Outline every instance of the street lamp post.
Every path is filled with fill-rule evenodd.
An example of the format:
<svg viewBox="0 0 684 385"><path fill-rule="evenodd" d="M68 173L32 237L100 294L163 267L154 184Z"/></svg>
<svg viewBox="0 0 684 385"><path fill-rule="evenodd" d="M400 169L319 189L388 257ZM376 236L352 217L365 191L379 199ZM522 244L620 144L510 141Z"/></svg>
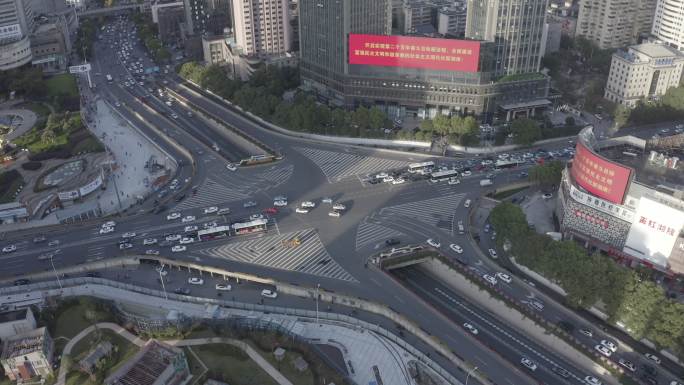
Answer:
<svg viewBox="0 0 684 385"><path fill-rule="evenodd" d="M165 265L162 264L160 269L159 270L159 274L161 283L165 297L165 299L169 300L168 299L168 296L166 291L165 288L164 279L162 274L163 274L164 269Z"/></svg>
<svg viewBox="0 0 684 385"><path fill-rule="evenodd" d="M50 259L51 265L61 291L63 288L58 273L57 273L54 265L53 258L54 255L51 252L50 257Z"/></svg>
<svg viewBox="0 0 684 385"><path fill-rule="evenodd" d="M465 385L469 384L468 383L469 377L479 368L476 366L471 370L469 371L466 378Z"/></svg>
<svg viewBox="0 0 684 385"><path fill-rule="evenodd" d="M316 323L319 324L319 303L318 305L319 298L319 294L320 284L317 284L316 291Z"/></svg>

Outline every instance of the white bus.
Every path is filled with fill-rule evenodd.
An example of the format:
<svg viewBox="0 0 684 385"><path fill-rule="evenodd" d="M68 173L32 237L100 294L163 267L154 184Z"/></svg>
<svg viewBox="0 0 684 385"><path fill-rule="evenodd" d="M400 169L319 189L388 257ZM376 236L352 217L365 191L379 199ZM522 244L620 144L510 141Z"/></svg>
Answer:
<svg viewBox="0 0 684 385"><path fill-rule="evenodd" d="M408 165L408 172L411 173L421 172L426 169L430 169L434 168L435 164L431 161L427 161L427 162L416 163L412 163Z"/></svg>
<svg viewBox="0 0 684 385"><path fill-rule="evenodd" d="M432 173L430 181L434 183L450 179L451 178L456 178L459 176L459 172L456 170L447 170L445 171L441 171Z"/></svg>
<svg viewBox="0 0 684 385"><path fill-rule="evenodd" d="M216 227L207 229L199 230L197 234L198 241L207 241L225 237L230 235L231 226L218 226Z"/></svg>
<svg viewBox="0 0 684 385"><path fill-rule="evenodd" d="M265 219L257 219L247 222L235 223L231 226L236 236L237 235L247 234L251 233L265 231L267 230L267 225L268 221Z"/></svg>
<svg viewBox="0 0 684 385"><path fill-rule="evenodd" d="M111 75L110 74L106 74L106 78L107 82L112 83L113 79Z"/></svg>

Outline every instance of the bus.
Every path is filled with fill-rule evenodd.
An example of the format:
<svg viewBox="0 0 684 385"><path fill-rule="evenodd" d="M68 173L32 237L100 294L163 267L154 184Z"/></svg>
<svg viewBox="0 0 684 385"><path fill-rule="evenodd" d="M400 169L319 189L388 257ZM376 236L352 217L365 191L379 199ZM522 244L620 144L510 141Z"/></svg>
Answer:
<svg viewBox="0 0 684 385"><path fill-rule="evenodd" d="M198 241L208 241L212 240L227 237L230 233L231 227L228 225L224 226L219 226L212 228L200 230L197 233L197 237Z"/></svg>
<svg viewBox="0 0 684 385"><path fill-rule="evenodd" d="M113 79L111 75L110 74L106 74L106 78L107 82L112 83Z"/></svg>
<svg viewBox="0 0 684 385"><path fill-rule="evenodd" d="M247 222L234 223L232 226L233 232L234 230L235 235L239 235L265 231L267 230L267 226L268 220L264 219L257 219Z"/></svg>
<svg viewBox="0 0 684 385"><path fill-rule="evenodd" d="M520 162L516 160L499 160L494 165L495 169L507 169L514 168L518 166Z"/></svg>
<svg viewBox="0 0 684 385"><path fill-rule="evenodd" d="M432 173L430 181L434 183L450 179L451 178L456 178L460 175L458 170L447 170L445 171L441 171Z"/></svg>
<svg viewBox="0 0 684 385"><path fill-rule="evenodd" d="M428 162L413 163L409 164L408 167L408 172L411 173L417 173L415 172L423 173L426 169L430 169L434 168L435 164L431 161L426 161Z"/></svg>

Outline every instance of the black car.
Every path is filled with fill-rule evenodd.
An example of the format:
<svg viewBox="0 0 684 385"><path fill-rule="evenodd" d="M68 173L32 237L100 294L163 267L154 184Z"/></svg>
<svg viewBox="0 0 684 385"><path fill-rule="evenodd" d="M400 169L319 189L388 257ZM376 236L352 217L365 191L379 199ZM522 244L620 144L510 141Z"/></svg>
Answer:
<svg viewBox="0 0 684 385"><path fill-rule="evenodd" d="M372 178L368 180L369 185L370 184L374 184L372 185L376 184L381 183L381 180L380 180L376 178Z"/></svg>
<svg viewBox="0 0 684 385"><path fill-rule="evenodd" d="M46 241L46 237L42 235L38 236L36 236L33 240L34 243L41 243Z"/></svg>
<svg viewBox="0 0 684 385"><path fill-rule="evenodd" d="M168 208L164 205L159 205L161 206L156 207L153 212L154 214L158 214L166 210Z"/></svg>
<svg viewBox="0 0 684 385"><path fill-rule="evenodd" d="M124 244L131 243L131 239L127 238L124 238L118 241L119 246L120 245Z"/></svg>
<svg viewBox="0 0 684 385"><path fill-rule="evenodd" d="M99 278L101 277L101 273L99 272L89 272L85 275L88 277L95 278Z"/></svg>
<svg viewBox="0 0 684 385"><path fill-rule="evenodd" d="M658 385L658 383L657 379L651 376L644 374L643 376L642 374L642 379L647 383L651 385Z"/></svg>
<svg viewBox="0 0 684 385"><path fill-rule="evenodd" d="M176 294L185 295L189 295L190 293L190 289L184 287L180 287L174 290L175 295Z"/></svg>
<svg viewBox="0 0 684 385"><path fill-rule="evenodd" d="M394 238L391 238L385 241L386 246L392 246L400 244L400 242L399 240Z"/></svg>
<svg viewBox="0 0 684 385"><path fill-rule="evenodd" d="M565 369L558 366L554 366L552 370L553 370L553 372L560 376L564 378L568 378L570 377L570 373Z"/></svg>
<svg viewBox="0 0 684 385"><path fill-rule="evenodd" d="M645 364L641 366L643 369L648 375L655 376L657 375L657 371L654 367L650 365Z"/></svg>
<svg viewBox="0 0 684 385"><path fill-rule="evenodd" d="M174 202L179 202L183 200L184 198L185 200L186 195L184 194L182 194L178 196L174 199L176 201Z"/></svg>
<svg viewBox="0 0 684 385"><path fill-rule="evenodd" d="M27 279L18 279L14 281L14 286L18 286L25 285L29 284L31 282Z"/></svg>

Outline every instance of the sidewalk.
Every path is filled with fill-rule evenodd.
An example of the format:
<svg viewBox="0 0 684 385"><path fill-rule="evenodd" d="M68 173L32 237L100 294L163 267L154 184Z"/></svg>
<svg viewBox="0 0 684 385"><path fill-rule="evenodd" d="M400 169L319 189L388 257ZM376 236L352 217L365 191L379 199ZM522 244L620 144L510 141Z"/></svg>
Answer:
<svg viewBox="0 0 684 385"><path fill-rule="evenodd" d="M8 109L6 110L0 110L0 115L8 116L7 115L20 117L19 121L13 121L12 124L15 128L5 136L6 141L12 141L17 138L21 136L32 128L35 124L37 120L37 116L33 111L26 109Z"/></svg>

